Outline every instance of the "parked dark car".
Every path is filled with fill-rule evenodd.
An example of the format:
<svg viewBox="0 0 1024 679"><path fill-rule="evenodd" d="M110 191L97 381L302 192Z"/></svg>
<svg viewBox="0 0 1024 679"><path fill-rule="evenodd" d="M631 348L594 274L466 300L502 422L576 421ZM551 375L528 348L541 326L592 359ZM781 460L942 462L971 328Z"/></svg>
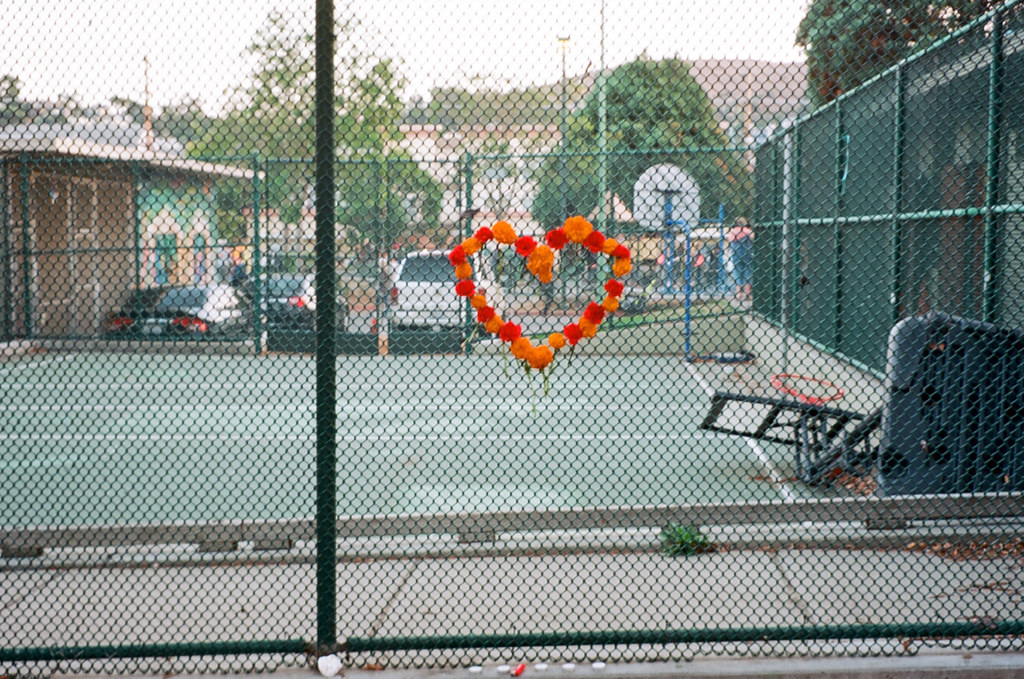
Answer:
<svg viewBox="0 0 1024 679"><path fill-rule="evenodd" d="M263 300L262 304L268 330L282 329L287 330L315 330L317 301L315 285L315 274L275 274L266 278L262 287ZM347 323L348 307L346 295L338 294L336 304L336 322L338 331L344 330Z"/></svg>
<svg viewBox="0 0 1024 679"><path fill-rule="evenodd" d="M106 317L106 337L119 338L173 339L198 338L244 339L252 334L253 316L250 303L230 285L197 285L193 286L168 286L138 289L130 292L122 308Z"/></svg>

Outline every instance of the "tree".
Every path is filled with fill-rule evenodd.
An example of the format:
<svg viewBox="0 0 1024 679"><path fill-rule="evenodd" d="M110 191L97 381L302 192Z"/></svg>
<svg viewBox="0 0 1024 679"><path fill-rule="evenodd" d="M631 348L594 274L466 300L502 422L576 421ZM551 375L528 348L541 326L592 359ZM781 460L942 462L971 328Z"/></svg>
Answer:
<svg viewBox="0 0 1024 679"><path fill-rule="evenodd" d="M701 185L704 216L713 216L722 203L730 214L746 214L749 210L751 188L749 175L738 152L725 150L728 140L715 119L712 101L699 83L690 75L688 63L677 59L654 60L642 57L613 70L607 77L606 89L607 187L632 208L634 183L643 171L654 164L673 163L685 169ZM566 182L562 181L562 155L557 153L548 158L541 172L540 191L533 207L533 215L545 226L557 224L567 216L561 212L562 192L565 185L569 214L590 214L599 200L598 167L599 92L595 88L590 91L580 112L572 117L566 136Z"/></svg>
<svg viewBox="0 0 1024 679"><path fill-rule="evenodd" d="M821 105L864 82L894 64L991 10L998 2L994 0L949 0L943 3L931 0L813 0L798 29L796 43L806 50L810 90L815 104Z"/></svg>
<svg viewBox="0 0 1024 679"><path fill-rule="evenodd" d="M21 83L18 77L10 75L0 76L0 126L13 125L24 121L31 108L29 104L21 99Z"/></svg>
<svg viewBox="0 0 1024 679"><path fill-rule="evenodd" d="M190 154L197 157L258 157L265 158L267 203L287 222L296 221L310 197L315 139L314 36L310 27L295 24L287 14L272 12L246 51L255 68L245 83L235 90L227 114L207 125L203 135L188 147ZM337 25L338 44L344 46L337 55L335 97L336 123L335 138L342 161L338 175L339 219L354 231L348 235L356 242L375 240L385 231L394 236L411 226L410 220L398 218L411 211L390 210L387 196L422 196L416 213L427 221L436 220L440 212L440 188L416 165L392 175L383 174L392 162L409 160L395 145L403 107L398 94L405 85L392 61L357 51L359 26L353 19Z"/></svg>

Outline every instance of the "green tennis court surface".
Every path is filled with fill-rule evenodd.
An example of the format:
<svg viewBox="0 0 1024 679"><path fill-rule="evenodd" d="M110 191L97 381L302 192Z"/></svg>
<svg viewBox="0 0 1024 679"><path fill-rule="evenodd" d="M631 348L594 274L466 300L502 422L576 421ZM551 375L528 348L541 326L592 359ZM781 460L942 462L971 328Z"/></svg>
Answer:
<svg viewBox="0 0 1024 679"><path fill-rule="evenodd" d="M787 481L792 464L790 449L697 430L710 399L691 365L676 357L578 357L557 367L546 397L539 377L531 380L498 355L345 357L338 360L338 515L489 511L791 499L805 492ZM201 355L60 354L20 358L1 365L0 525L9 527L312 517L315 504L315 380L313 359L307 356L246 357Z"/></svg>

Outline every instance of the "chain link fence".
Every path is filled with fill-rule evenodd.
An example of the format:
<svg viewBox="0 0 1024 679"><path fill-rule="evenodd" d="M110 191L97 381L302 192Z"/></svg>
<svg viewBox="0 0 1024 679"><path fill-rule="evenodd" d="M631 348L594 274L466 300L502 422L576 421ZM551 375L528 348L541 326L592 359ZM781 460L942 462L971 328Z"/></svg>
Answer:
<svg viewBox="0 0 1024 679"><path fill-rule="evenodd" d="M1024 619L1020 518L1024 505L1024 336L1018 312L1017 149L1018 6L837 7L818 0L801 9L709 5L682 19L671 3L564 2L525 11L462 3L261 3L198 9L179 0L138 21L115 2L43 12L27 3L14 9L0 54L0 411L0 666L3 674L236 672L316 665L328 676L343 668L506 666L680 660L711 656L911 655L929 647L1019 651Z"/></svg>

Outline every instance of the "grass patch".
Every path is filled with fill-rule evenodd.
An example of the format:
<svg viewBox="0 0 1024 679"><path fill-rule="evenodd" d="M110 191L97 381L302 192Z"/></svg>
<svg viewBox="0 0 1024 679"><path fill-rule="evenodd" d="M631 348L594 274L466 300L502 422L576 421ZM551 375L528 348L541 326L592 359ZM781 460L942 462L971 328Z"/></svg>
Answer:
<svg viewBox="0 0 1024 679"><path fill-rule="evenodd" d="M711 552L715 549L709 539L703 535L698 527L690 525L674 524L669 524L662 529L660 535L662 543L661 552L666 556L672 557L685 556L692 556Z"/></svg>

